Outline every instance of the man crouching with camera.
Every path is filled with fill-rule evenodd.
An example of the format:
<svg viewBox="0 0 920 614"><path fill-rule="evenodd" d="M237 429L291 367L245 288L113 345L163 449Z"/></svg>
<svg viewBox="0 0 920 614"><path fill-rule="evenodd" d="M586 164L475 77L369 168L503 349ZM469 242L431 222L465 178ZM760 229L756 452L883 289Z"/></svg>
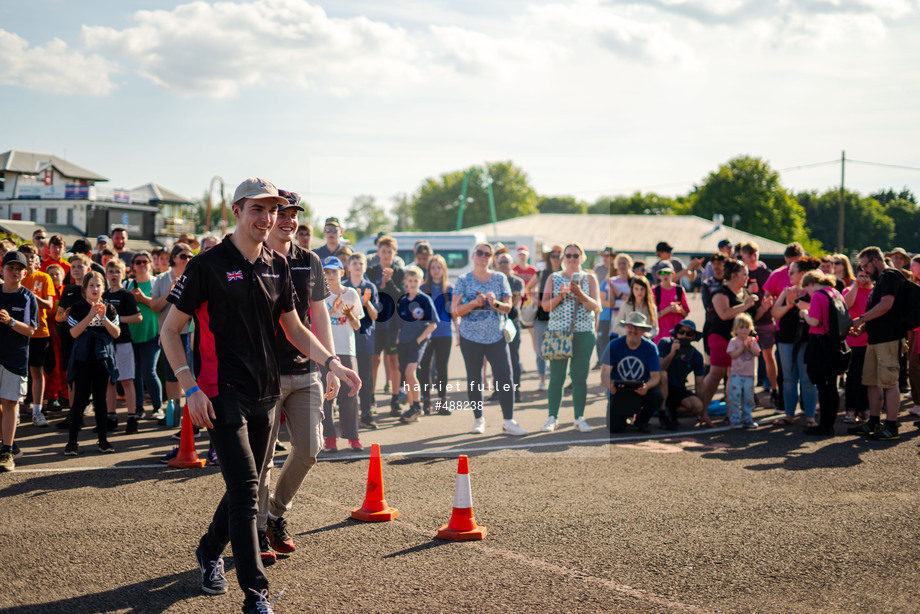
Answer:
<svg viewBox="0 0 920 614"><path fill-rule="evenodd" d="M700 351L691 345L700 338L693 320L683 319L671 332L671 336L662 338L658 344L662 372L659 387L665 398L665 409L659 412L661 429L675 430L679 428L678 419L680 415L699 416L703 409L702 401L696 392L691 392L687 387L687 379L691 372L694 376L694 391L701 391L705 374L704 360Z"/></svg>

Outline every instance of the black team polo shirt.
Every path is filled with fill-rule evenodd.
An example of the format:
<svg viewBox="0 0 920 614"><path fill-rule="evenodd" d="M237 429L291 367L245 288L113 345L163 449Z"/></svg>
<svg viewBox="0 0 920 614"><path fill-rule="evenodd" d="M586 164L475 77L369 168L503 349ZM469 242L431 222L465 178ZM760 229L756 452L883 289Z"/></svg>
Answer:
<svg viewBox="0 0 920 614"><path fill-rule="evenodd" d="M314 251L304 249L292 244L287 259L290 268L292 281L295 292L295 305L299 318L306 328L311 329L310 300L318 302L325 300L329 293L321 261ZM276 333L278 350L280 355L280 374L289 375L308 373L315 370L315 363L302 354L287 338L283 330L279 325Z"/></svg>
<svg viewBox="0 0 920 614"><path fill-rule="evenodd" d="M252 264L243 256L228 237L215 247L189 261L184 274L177 281L167 300L195 320L194 369L198 386L211 400L219 396L234 397L249 403L259 403L276 400L280 396L278 348L275 341L281 315L295 309L291 273L286 258L264 246L258 258ZM231 403L214 403L219 420L237 422L240 417L221 414L220 406L231 407Z"/></svg>

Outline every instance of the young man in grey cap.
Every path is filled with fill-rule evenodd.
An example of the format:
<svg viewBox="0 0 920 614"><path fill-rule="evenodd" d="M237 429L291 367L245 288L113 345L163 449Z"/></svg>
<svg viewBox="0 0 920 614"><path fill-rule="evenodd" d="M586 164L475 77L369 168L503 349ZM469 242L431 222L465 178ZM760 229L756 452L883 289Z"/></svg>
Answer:
<svg viewBox="0 0 920 614"><path fill-rule="evenodd" d="M175 306L168 314L161 333L162 347L186 396L189 415L194 425L208 428L209 437L217 453L226 489L206 534L201 538L195 555L202 575L202 589L210 595L228 592L221 554L228 544L232 544L238 581L244 592L243 611L249 614L272 614L272 603L268 599L268 583L260 556L256 523L259 475L270 441L272 415L281 391L276 332L279 323L292 345L312 360L323 363L336 377L330 378L328 394L336 394L340 378L345 379L355 395L362 385L357 374L341 365L304 326L296 309L291 272L287 259L264 245L276 220L278 207L288 204L272 183L253 177L243 182L235 191L232 209L237 222L235 231L215 247L191 260L167 299ZM179 333L191 317L195 317L194 373L188 364Z"/></svg>
<svg viewBox="0 0 920 614"><path fill-rule="evenodd" d="M288 531L284 513L291 509L293 500L308 472L315 464L318 453L322 449L323 387L318 366L289 342L282 329L276 335L280 357L280 381L281 395L274 408L269 448L260 474L259 487L259 512L257 518L260 550L263 564L274 562L276 555L271 551L287 554L295 551L295 545ZM330 319L325 299L329 294L321 262L313 251L302 248L293 241L298 228L297 215L304 210L296 193L278 190L288 203L279 207L277 219L266 241L266 245L287 258L296 295L295 304L298 315L307 328L311 328L320 342L330 353L334 353ZM273 447L271 443L277 441L282 411L291 440L291 449L276 481L274 492L270 493Z"/></svg>

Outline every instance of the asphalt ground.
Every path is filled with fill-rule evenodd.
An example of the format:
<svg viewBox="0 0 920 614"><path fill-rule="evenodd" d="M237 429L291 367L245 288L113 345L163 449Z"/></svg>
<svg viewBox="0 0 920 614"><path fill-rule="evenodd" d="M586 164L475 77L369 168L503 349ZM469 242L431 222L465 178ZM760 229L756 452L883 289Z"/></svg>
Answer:
<svg viewBox="0 0 920 614"><path fill-rule="evenodd" d="M363 444L381 443L386 500L401 512L394 522L364 524L349 519L350 510L362 504L367 474L367 453L322 454L287 516L298 550L267 569L273 595L285 588L275 608L280 612L917 612L918 607L918 435L905 411L899 442L875 443L844 435L823 439L806 438L798 427L773 427L770 407L757 408L761 428L750 431L696 428L685 418L680 432L624 433L610 442L603 431L606 404L597 372L592 372L587 417L596 430L585 434L571 428L571 404L564 401L559 432L539 433L546 416L545 399L537 390L532 350L525 353L524 399L515 417L531 434L521 439L502 435L499 406L486 404L487 433L471 436L472 412L425 417L415 424L400 425L382 409L381 429L361 432ZM0 572L6 580L0 594L0 612L18 613L238 612L242 599L228 548L229 594L213 597L202 595L193 550L224 488L218 469L174 470L154 462L175 443L165 436L175 430L144 424L139 435L112 435L117 454L101 455L93 447L90 413L80 438L87 453L76 459L62 456L65 435L56 429L19 428L18 442L25 452L14 473L0 474ZM475 516L489 531L483 542L453 543L435 539L435 532L450 519L458 454L469 454ZM451 358L451 381L464 372L456 347Z"/></svg>

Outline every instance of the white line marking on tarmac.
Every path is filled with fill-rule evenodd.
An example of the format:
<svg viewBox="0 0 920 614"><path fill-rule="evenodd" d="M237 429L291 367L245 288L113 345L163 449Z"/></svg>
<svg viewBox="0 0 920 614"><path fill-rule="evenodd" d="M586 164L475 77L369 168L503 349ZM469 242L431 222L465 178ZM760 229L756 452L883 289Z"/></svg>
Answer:
<svg viewBox="0 0 920 614"><path fill-rule="evenodd" d="M490 555L497 556L530 566L539 570L582 580L587 583L597 584L618 593L626 595L632 598L661 606L667 607L670 611L703 614L711 611L693 605L675 601L659 595L591 575L579 570L565 567L507 550L490 546L481 541L469 541L462 545L478 549ZM328 506L340 509L346 512L351 512L352 508L333 500L308 493L299 493L303 496ZM404 527L418 534L433 538L431 530L421 528L406 521L401 516L391 521L396 525Z"/></svg>
<svg viewBox="0 0 920 614"><path fill-rule="evenodd" d="M626 436L616 436L612 440L606 436L601 437L548 441L529 441L525 439L521 443L486 446L463 446L452 448L411 450L382 453L381 458L391 458L415 456L446 456L451 457L455 455L516 449L540 448L579 445L603 445L630 442L672 438L689 435L719 433L733 430L729 425L701 430L697 429L650 434L641 434ZM162 464L141 464L139 465L122 465L87 467L58 467L25 469L17 467L14 473L18 474L29 473L60 473L85 471L150 469L155 468L172 469ZM337 456L319 454L318 461L333 461L360 460L369 458L369 451L358 454L336 455ZM761 419L759 424L763 425L779 419L781 414ZM285 459L285 455L275 455L276 460Z"/></svg>

